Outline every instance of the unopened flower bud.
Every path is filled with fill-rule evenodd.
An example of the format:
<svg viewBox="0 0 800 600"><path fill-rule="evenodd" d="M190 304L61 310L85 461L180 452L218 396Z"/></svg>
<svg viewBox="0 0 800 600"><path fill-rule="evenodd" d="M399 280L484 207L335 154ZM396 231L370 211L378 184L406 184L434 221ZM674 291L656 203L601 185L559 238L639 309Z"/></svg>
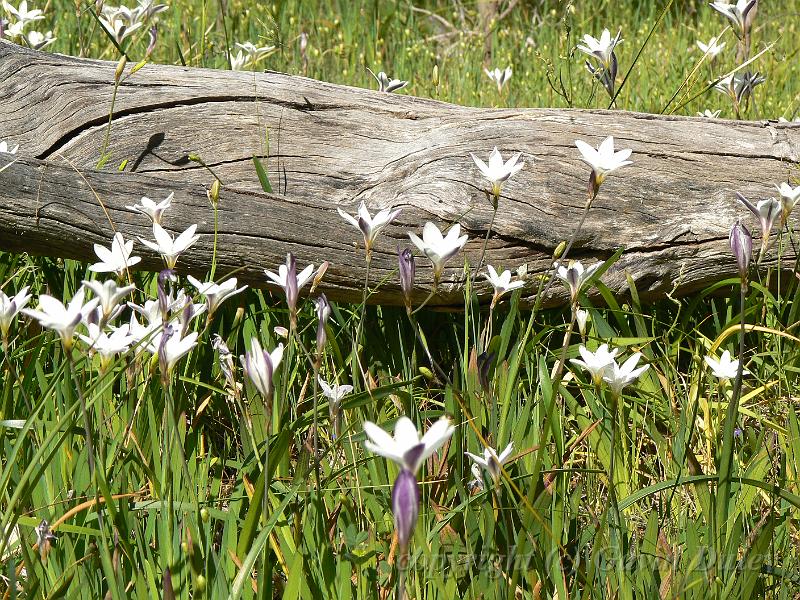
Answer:
<svg viewBox="0 0 800 600"><path fill-rule="evenodd" d="M115 70L115 81L118 82L120 81L126 65L127 63L127 57L123 55L118 62L117 66Z"/></svg>
<svg viewBox="0 0 800 600"><path fill-rule="evenodd" d="M566 248L566 241L561 241L557 246L554 251L553 254L553 258L556 259L560 258L563 254Z"/></svg>
<svg viewBox="0 0 800 600"><path fill-rule="evenodd" d="M413 288L415 276L415 260L413 254L408 247L398 252L400 284L404 297L405 304L408 311L411 311L411 296Z"/></svg>
<svg viewBox="0 0 800 600"><path fill-rule="evenodd" d="M326 330L326 324L331 312L330 305L325 295L326 294L320 294L316 301L316 305L318 320L317 339L317 357L322 356L323 351L327 341Z"/></svg>
<svg viewBox="0 0 800 600"><path fill-rule="evenodd" d="M437 87L439 86L439 70L438 65L434 65L432 75L432 81L434 86Z"/></svg>
<svg viewBox="0 0 800 600"><path fill-rule="evenodd" d="M216 206L219 200L220 188L221 185L219 179L215 179L212 184L210 189L208 192L208 197L212 204L212 205Z"/></svg>
<svg viewBox="0 0 800 600"><path fill-rule="evenodd" d="M420 494L415 475L409 470L404 468L398 476L392 489L392 509L399 547L400 560L403 561L407 559L408 546L418 518L420 499ZM418 448L425 449L422 444ZM414 448L408 452L414 452Z"/></svg>
<svg viewBox="0 0 800 600"><path fill-rule="evenodd" d="M729 238L730 246L736 260L740 279L744 288L747 288L749 265L752 253L752 237L749 231L738 219L731 230Z"/></svg>

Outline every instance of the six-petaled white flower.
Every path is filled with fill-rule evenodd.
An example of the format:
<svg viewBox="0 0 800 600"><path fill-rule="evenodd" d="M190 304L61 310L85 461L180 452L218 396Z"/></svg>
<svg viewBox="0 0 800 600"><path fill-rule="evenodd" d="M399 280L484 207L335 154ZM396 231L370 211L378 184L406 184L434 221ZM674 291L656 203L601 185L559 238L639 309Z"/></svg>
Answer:
<svg viewBox="0 0 800 600"><path fill-rule="evenodd" d="M711 59L715 58L724 48L726 44L724 43L718 43L718 37L712 37L707 44L703 43L704 42L698 40L696 43L700 50Z"/></svg>
<svg viewBox="0 0 800 600"><path fill-rule="evenodd" d="M636 353L629 357L620 367L614 359L606 369L603 375L603 379L609 386L616 396L621 395L623 389L634 381L649 368L649 363L637 368L635 368L642 356L641 353Z"/></svg>
<svg viewBox="0 0 800 600"><path fill-rule="evenodd" d="M608 174L626 165L632 164L632 161L627 160L632 153L632 149L625 149L615 152L613 136L608 136L600 145L597 150L583 140L576 140L576 145L582 156L582 160L591 166L596 180L596 185L599 186Z"/></svg>
<svg viewBox="0 0 800 600"><path fill-rule="evenodd" d="M595 57L600 60L605 67L609 68L612 58L612 54L616 46L623 41L620 37L621 32L618 32L617 36L612 38L608 29L604 29L599 39L597 39L587 34L584 35L583 39L584 45L578 44L577 48L588 55Z"/></svg>
<svg viewBox="0 0 800 600"><path fill-rule="evenodd" d="M505 164L501 154L495 146L489 157L488 164L483 162L480 158L471 153L473 160L483 176L491 183L491 193L496 199L500 195L502 184L525 166L525 162L518 162L521 156L521 152L515 153Z"/></svg>
<svg viewBox="0 0 800 600"><path fill-rule="evenodd" d="M117 355L127 352L136 341L134 337L130 335L129 326L125 325L117 328L110 334L102 330L100 326L90 322L87 326L88 335L78 334L78 337L89 346L90 351L96 352L100 357L100 370L105 371Z"/></svg>
<svg viewBox="0 0 800 600"><path fill-rule="evenodd" d="M399 418L395 426L394 438L380 427L369 421L364 422L364 431L370 439L364 442L366 449L398 463L401 467L415 474L424 461L446 442L452 435L455 429L448 418L443 417L433 424L421 438L416 428L410 419L404 416Z"/></svg>
<svg viewBox="0 0 800 600"><path fill-rule="evenodd" d="M360 230L363 234L367 258L369 259L374 242L381 230L391 223L400 213L402 209L393 209L389 208L381 210L372 217L366 207L365 203L362 201L358 210L358 219L352 216L338 207L337 210L341 217L356 228Z"/></svg>
<svg viewBox="0 0 800 600"><path fill-rule="evenodd" d="M121 276L128 268L137 264L141 261L141 257L136 256L132 256L133 240L125 241L122 233L118 232L113 235L110 249L98 244L93 245L95 253L101 262L95 263L88 267L90 271L101 273L106 272L113 272Z"/></svg>
<svg viewBox="0 0 800 600"><path fill-rule="evenodd" d="M434 285L438 284L446 262L460 251L466 243L468 238L466 234L461 236L460 224L457 223L450 228L446 236L443 236L438 227L431 222L427 222L424 227L422 240L415 233L408 233L409 237L416 247L432 261L434 272Z"/></svg>
<svg viewBox="0 0 800 600"><path fill-rule="evenodd" d="M786 182L782 182L781 185L774 185L781 196L781 229L785 224L794 208L800 200L800 185L794 187Z"/></svg>
<svg viewBox="0 0 800 600"><path fill-rule="evenodd" d="M574 303L578 300L580 292L586 283L602 265L602 262L598 262L585 268L580 261L571 260L566 266L559 264L556 270L556 277L561 280L570 291L571 302Z"/></svg>
<svg viewBox="0 0 800 600"><path fill-rule="evenodd" d="M571 362L584 368L591 374L595 385L599 385L611 364L614 363L618 348L609 352L607 344L602 344L594 353L590 351L582 345L578 348L582 359L571 359Z"/></svg>
<svg viewBox="0 0 800 600"><path fill-rule="evenodd" d="M13 296L8 296L0 289L0 333L4 339L6 339L12 323L17 314L23 310L31 299L31 295L28 293L29 287L25 286Z"/></svg>
<svg viewBox="0 0 800 600"><path fill-rule="evenodd" d="M195 332L184 334L179 326L166 325L160 332L150 338L147 348L148 351L158 356L160 363L165 374L171 373L178 361L192 350L197 344L197 339L199 334Z"/></svg>
<svg viewBox="0 0 800 600"><path fill-rule="evenodd" d="M510 270L506 270L499 274L492 265L487 265L487 269L488 273L484 273L484 277L490 282L494 289L494 294L491 305L493 308L501 296L510 291L524 287L524 282L520 280L511 281L512 275Z"/></svg>
<svg viewBox="0 0 800 600"><path fill-rule="evenodd" d="M742 37L749 31L756 8L757 0L737 0L736 4L731 4L719 1L711 2L710 6L728 19L734 27L734 31L738 37Z"/></svg>
<svg viewBox="0 0 800 600"><path fill-rule="evenodd" d="M502 92L503 87L508 83L512 76L512 69L510 66L503 70L496 68L492 70L484 68L484 71L491 81L493 81L497 87L498 93Z"/></svg>
<svg viewBox="0 0 800 600"><path fill-rule="evenodd" d="M488 447L484 449L483 457L469 452L464 452L473 462L488 471L493 481L497 483L502 472L501 468L510 458L513 451L513 442L508 444L504 450L499 455L494 448Z"/></svg>
<svg viewBox="0 0 800 600"><path fill-rule="evenodd" d="M85 288L81 287L66 306L60 300L48 295L40 295L39 300L39 309L24 309L23 313L39 321L42 327L56 331L59 335L65 348L71 349L75 330L82 320L92 312L100 300L95 298L84 304Z"/></svg>
<svg viewBox="0 0 800 600"><path fill-rule="evenodd" d="M715 119L720 117L721 110L712 111L708 109L703 110L705 111L695 113L700 117L711 118Z"/></svg>
<svg viewBox="0 0 800 600"><path fill-rule="evenodd" d="M163 201L156 202L147 197L142 197L138 204L130 205L125 206L128 209L143 214L149 217L152 223L161 225L163 213L170 207L175 193L170 193Z"/></svg>
<svg viewBox="0 0 800 600"><path fill-rule="evenodd" d="M731 359L731 355L729 351L725 350L719 360L709 355L704 357L705 361L710 368L715 376L723 381L733 379L736 377L739 366L739 359ZM743 375L750 372L743 368Z"/></svg>
<svg viewBox="0 0 800 600"><path fill-rule="evenodd" d="M108 280L104 282L94 280L92 281L83 281L83 285L94 292L99 301L99 306L104 320L110 320L121 308L118 304L122 298L129 294L135 289L134 285L119 287L115 280Z"/></svg>
<svg viewBox="0 0 800 600"><path fill-rule="evenodd" d="M181 253L193 245L199 239L199 235L195 235L197 225L193 224L174 239L159 223L153 223L153 233L155 242L139 238L141 242L151 249L159 253L164 260L167 268L172 269L174 268Z"/></svg>
<svg viewBox="0 0 800 600"><path fill-rule="evenodd" d="M56 41L56 39L53 35L52 31L47 31L45 34L38 31L29 31L25 36L25 40L29 47L35 50L41 50L48 46Z"/></svg>
<svg viewBox="0 0 800 600"><path fill-rule="evenodd" d="M207 306L209 318L211 317L224 300L245 290L247 285L237 288L237 278L231 278L219 284L212 282L202 282L190 275L186 278L197 289L199 293L206 297Z"/></svg>
<svg viewBox="0 0 800 600"><path fill-rule="evenodd" d="M782 203L775 199L771 198L759 201L757 205L753 205L749 200L737 191L736 195L740 202L753 213L759 221L761 228L761 242L760 257L765 253L769 245L770 234L775 222L780 217L782 208Z"/></svg>
<svg viewBox="0 0 800 600"><path fill-rule="evenodd" d="M258 340L255 336L251 341L251 351L240 357L245 373L251 381L257 390L266 401L270 402L272 398L274 372L282 360L284 348L282 343L277 346L271 353L263 350Z"/></svg>

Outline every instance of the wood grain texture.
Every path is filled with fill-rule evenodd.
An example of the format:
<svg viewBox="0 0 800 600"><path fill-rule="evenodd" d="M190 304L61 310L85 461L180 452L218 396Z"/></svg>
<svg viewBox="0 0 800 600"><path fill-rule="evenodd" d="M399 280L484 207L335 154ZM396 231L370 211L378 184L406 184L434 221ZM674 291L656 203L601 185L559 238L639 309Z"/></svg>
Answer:
<svg viewBox="0 0 800 600"><path fill-rule="evenodd" d="M504 186L486 257L488 264L514 269L525 263L528 269L527 300L536 291L535 275L548 269L554 247L571 235L583 209L589 172L573 143L580 138L594 145L613 134L619 148L632 148L634 164L608 176L571 254L584 261L602 260L622 246L625 254L603 279L614 292L624 293L629 272L644 298L658 298L674 289L679 295L737 273L726 242L731 224L745 212L734 199L735 190L755 199L774 195L773 184L787 179L800 159L800 125L771 122L739 122L609 111L467 108L424 99L335 85L276 73L247 73L148 65L122 83L117 96L109 147L113 157L102 170L96 169L111 106L115 64L29 51L0 40L0 138L20 146L18 162L0 174L0 248L92 260L92 243L109 243L114 227L129 237L152 237L146 218L125 208L144 195L158 200L175 191L173 207L166 215L165 226L174 232L198 222L202 240L180 259L179 268L203 275L211 262L214 214L205 193L213 177L187 156L196 152L223 181L219 215L218 275L234 269L246 284L266 286L263 268L274 269L291 250L301 265L331 261L322 289L335 299L360 301L365 269L360 234L336 214L337 206L353 213L363 199L372 211L389 206L404 208L400 218L383 232L375 248L371 281L383 281L371 302L401 303L396 268L396 246L409 245L407 234L431 220L442 226L458 221L470 236L465 255L475 264L493 212L469 152L485 158L495 145L504 153L523 151L526 167ZM461 256L451 262L435 304L461 304ZM267 132L270 140L268 167L275 194L262 193L251 157L264 154ZM417 298L426 297L433 276L425 258L418 259ZM159 269L160 260L137 242L144 268ZM553 286L549 304L566 300L561 286ZM484 281L477 290L484 299L492 293ZM124 173L116 169L126 159Z"/></svg>

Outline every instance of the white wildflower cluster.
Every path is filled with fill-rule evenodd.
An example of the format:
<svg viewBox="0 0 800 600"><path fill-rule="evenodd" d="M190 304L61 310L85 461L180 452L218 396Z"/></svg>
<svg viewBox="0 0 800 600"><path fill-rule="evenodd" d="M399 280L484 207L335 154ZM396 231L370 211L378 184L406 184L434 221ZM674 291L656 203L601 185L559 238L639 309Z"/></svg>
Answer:
<svg viewBox="0 0 800 600"><path fill-rule="evenodd" d="M112 274L116 278L85 280L72 298L65 303L48 294L40 294L36 308L30 308L32 297L27 286L14 295L9 296L0 291L0 332L6 347L13 322L20 313L39 322L41 327L55 331L68 352L78 339L90 354L99 356L100 372L108 371L118 357L134 350L135 357L145 352L157 356L165 375L171 373L178 361L198 344L199 331L194 330L197 317L204 314L209 321L224 300L245 290L247 286L237 287L236 277L220 283L203 282L189 275L188 281L202 301L197 304L185 289L172 285L177 279L172 271L180 254L198 240L195 224L174 238L161 225L163 214L170 207L173 197L171 193L165 200L155 202L144 196L139 203L126 208L147 216L152 225L155 241L140 239L143 244L162 255L167 267L158 277L158 298L146 298L140 305L127 299L137 291L128 271L142 260L133 254L134 241L125 239L121 232L115 232L109 248L100 243L93 246L99 261L89 266L89 271L100 274ZM126 309L130 311L126 320L122 317Z"/></svg>
<svg viewBox="0 0 800 600"><path fill-rule="evenodd" d="M155 20L158 14L167 10L169 6L165 4L153 4L153 0L138 0L137 6L132 8L124 5L114 6L104 4L98 17L103 26L114 39L119 44L149 23Z"/></svg>
<svg viewBox="0 0 800 600"><path fill-rule="evenodd" d="M36 50L40 50L52 44L55 40L51 31L42 32L31 28L31 25L45 19L42 9L28 9L28 0L21 0L16 7L7 0L3 0L2 5L10 19L6 21L0 18L0 25L5 36L11 40Z"/></svg>

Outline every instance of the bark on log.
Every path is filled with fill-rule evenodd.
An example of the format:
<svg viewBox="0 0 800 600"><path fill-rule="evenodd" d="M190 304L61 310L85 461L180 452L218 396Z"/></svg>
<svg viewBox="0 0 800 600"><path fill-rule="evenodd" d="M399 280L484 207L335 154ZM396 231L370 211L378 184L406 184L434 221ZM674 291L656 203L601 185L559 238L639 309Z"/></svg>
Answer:
<svg viewBox="0 0 800 600"><path fill-rule="evenodd" d="M116 64L33 52L0 40L0 138L20 146L18 161L0 174L0 248L93 261L92 243L109 244L114 227L128 238L153 237L146 218L125 208L144 195L158 200L175 191L175 201L164 222L168 230L179 231L197 222L202 241L181 257L178 268L205 275L212 257L214 217L206 192L213 176L187 156L196 152L223 182L219 212L218 275L238 268L240 281L265 287L264 268L274 269L291 250L301 265L331 261L322 289L335 299L360 301L365 267L360 235L335 213L338 206L353 213L363 199L372 210L392 206L404 208L400 218L381 235L373 255L371 282L382 282L371 302L402 303L396 269L396 245L408 245L407 231L419 231L427 219L442 225L459 221L470 236L465 254L475 266L493 212L469 152L485 158L494 145L504 152L523 151L526 167L504 186L484 262L513 269L527 264L526 300L536 292L535 276L549 268L554 247L571 236L584 207L589 171L573 143L579 138L595 144L612 134L620 148L633 148L633 164L607 178L570 255L585 261L604 260L621 246L625 254L602 279L615 292L624 293L629 272L644 299L684 293L737 273L727 243L730 225L745 211L734 199L735 190L755 199L775 194L772 185L787 178L800 158L800 126L773 122L740 122L607 111L528 109L478 109L342 86L276 73L242 73L149 64L119 85L109 143L112 160L96 169L111 109ZM462 304L461 257L452 260L434 304ZM253 155L264 155L269 132L268 168L275 194L263 194L252 161ZM433 275L422 257L417 272L417 299L426 297ZM158 269L161 261L138 242L135 247L146 268ZM548 303L565 301L564 291L556 284ZM477 291L485 299L492 291L483 281Z"/></svg>

